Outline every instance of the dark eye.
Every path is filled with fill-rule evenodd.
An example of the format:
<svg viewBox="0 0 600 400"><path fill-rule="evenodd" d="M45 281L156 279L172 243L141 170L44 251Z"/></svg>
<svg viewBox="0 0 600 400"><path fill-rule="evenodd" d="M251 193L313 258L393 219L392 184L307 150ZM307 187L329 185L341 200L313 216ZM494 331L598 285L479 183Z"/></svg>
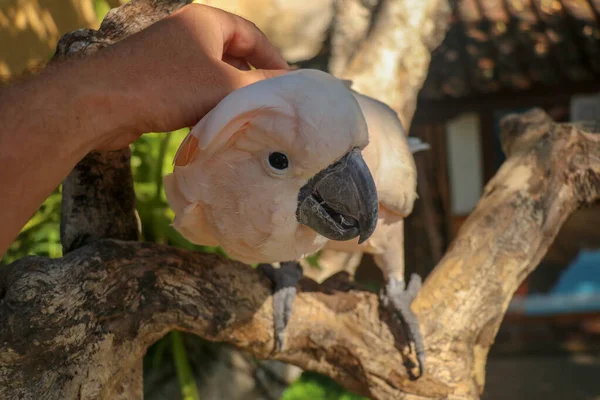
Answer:
<svg viewBox="0 0 600 400"><path fill-rule="evenodd" d="M278 152L274 152L269 155L269 164L274 168L280 170L284 170L284 169L288 168L288 159L286 155L282 153Z"/></svg>

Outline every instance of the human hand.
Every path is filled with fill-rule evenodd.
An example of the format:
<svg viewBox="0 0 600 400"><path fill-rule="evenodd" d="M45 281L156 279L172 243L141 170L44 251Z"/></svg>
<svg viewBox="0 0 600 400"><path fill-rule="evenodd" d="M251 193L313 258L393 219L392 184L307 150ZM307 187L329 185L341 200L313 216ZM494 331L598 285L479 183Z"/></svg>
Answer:
<svg viewBox="0 0 600 400"><path fill-rule="evenodd" d="M115 150L125 147L146 132L163 132L194 125L221 100L231 92L249 84L285 73L289 70L288 64L266 37L254 24L242 18L219 9L192 3L140 32L99 52L87 61L93 79L107 95L110 116L99 119L98 123L111 129L95 129L93 148L97 150ZM257 69L251 71L249 64Z"/></svg>
<svg viewBox="0 0 600 400"><path fill-rule="evenodd" d="M233 91L254 82L284 73L290 68L260 30L248 21L218 9L192 4L136 34L88 57L73 59L51 65L36 75L2 88L0 92L0 121L4 122L0 135L0 148L9 150L0 153L0 163L3 167L4 176L0 183L0 209L5 211L1 216L4 228L0 232L0 257L4 253L21 228L49 194L67 175L76 163L92 150L116 150L126 147L145 132L162 132L194 125L223 98ZM249 70L248 64L253 65L258 70Z"/></svg>

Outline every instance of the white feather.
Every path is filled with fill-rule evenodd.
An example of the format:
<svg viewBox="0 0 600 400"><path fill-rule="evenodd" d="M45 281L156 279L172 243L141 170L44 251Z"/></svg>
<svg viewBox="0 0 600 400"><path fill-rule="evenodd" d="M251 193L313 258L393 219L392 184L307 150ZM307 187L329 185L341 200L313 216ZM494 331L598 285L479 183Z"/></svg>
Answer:
<svg viewBox="0 0 600 400"><path fill-rule="evenodd" d="M431 148L429 144L416 137L412 137L408 136L407 139L411 153L415 153L422 150L428 150Z"/></svg>

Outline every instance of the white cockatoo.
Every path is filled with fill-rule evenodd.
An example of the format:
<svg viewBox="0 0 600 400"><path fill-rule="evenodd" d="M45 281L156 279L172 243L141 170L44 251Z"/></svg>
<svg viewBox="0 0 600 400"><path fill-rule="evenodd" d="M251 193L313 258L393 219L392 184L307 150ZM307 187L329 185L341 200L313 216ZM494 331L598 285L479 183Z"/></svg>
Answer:
<svg viewBox="0 0 600 400"><path fill-rule="evenodd" d="M411 213L416 196L416 168L412 153L428 147L416 138L408 138L395 112L383 103L350 90L348 83L319 70L303 69L252 84L231 93L195 125L181 145L175 158L173 173L163 178L166 196L175 214L173 225L187 240L199 245L220 246L232 258L248 264L282 263L279 269L265 269L275 286L274 305L278 345L282 346L284 333L295 292L295 286L302 273L297 260L326 248L340 251L372 253L387 279L384 301L391 303L408 328L421 362L423 354L418 322L409 308L421 281L414 275L407 289L404 280L403 219Z"/></svg>

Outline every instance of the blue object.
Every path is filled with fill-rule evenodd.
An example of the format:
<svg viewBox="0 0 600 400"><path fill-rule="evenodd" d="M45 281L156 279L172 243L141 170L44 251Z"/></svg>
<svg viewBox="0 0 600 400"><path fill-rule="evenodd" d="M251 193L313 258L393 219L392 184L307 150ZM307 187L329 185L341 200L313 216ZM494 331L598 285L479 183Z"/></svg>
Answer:
<svg viewBox="0 0 600 400"><path fill-rule="evenodd" d="M600 312L600 251L582 250L577 257L562 274L554 288L547 294L535 294L524 297L515 297L509 306L509 311L535 316L592 312Z"/></svg>
<svg viewBox="0 0 600 400"><path fill-rule="evenodd" d="M600 251L581 250L577 257L563 273L555 286L550 293L561 294L591 294L595 293L600 294Z"/></svg>

